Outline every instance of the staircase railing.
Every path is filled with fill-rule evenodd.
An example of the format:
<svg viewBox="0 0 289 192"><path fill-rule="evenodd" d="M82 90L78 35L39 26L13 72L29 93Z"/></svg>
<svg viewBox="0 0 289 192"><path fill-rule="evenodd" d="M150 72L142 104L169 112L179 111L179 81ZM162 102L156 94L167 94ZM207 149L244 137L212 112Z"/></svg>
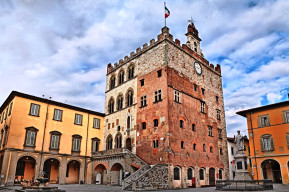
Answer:
<svg viewBox="0 0 289 192"><path fill-rule="evenodd" d="M125 190L130 187L131 187L133 179L134 180L135 180L143 174L152 167L149 165L145 165L145 166L139 169L135 172L133 173L128 177L123 180L122 186L123 190Z"/></svg>

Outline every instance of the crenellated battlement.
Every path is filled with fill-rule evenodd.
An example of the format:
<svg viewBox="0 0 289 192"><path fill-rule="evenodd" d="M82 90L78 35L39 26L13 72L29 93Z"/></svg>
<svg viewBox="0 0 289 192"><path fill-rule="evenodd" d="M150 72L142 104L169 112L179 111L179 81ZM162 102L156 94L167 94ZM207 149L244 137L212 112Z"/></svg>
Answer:
<svg viewBox="0 0 289 192"><path fill-rule="evenodd" d="M111 73L112 72L121 66L137 57L158 44L166 40L180 49L198 60L205 65L206 65L213 70L219 73L221 73L221 69L219 64L217 64L216 68L214 65L209 63L208 60L205 59L203 54L202 53L200 54L195 51L186 44L181 44L180 40L178 39L174 39L173 34L172 36L169 32L169 28L164 26L161 30L161 34L157 35L157 40L153 39L150 40L149 44L145 43L142 47L138 47L135 52L131 52L129 56L125 56L124 59L120 59L118 63L116 63L112 66L110 62L107 66L107 74ZM193 31L188 31L189 34ZM189 26L187 30L191 29Z"/></svg>

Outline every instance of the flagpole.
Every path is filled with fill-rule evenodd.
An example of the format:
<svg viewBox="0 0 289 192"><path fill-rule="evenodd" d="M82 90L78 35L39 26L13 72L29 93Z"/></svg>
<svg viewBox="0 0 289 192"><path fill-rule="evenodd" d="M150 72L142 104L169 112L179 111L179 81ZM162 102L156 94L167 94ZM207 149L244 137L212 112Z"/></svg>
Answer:
<svg viewBox="0 0 289 192"><path fill-rule="evenodd" d="M164 16L166 13L166 9L165 11L166 6L166 2L164 2ZM166 26L166 15L165 17L165 28Z"/></svg>

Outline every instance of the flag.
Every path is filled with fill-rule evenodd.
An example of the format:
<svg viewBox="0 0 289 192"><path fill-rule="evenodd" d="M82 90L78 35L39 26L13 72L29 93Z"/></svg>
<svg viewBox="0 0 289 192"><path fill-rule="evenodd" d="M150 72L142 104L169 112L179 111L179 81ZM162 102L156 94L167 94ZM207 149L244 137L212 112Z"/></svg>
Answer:
<svg viewBox="0 0 289 192"><path fill-rule="evenodd" d="M165 7L165 18L167 18L170 14L170 12L166 6Z"/></svg>

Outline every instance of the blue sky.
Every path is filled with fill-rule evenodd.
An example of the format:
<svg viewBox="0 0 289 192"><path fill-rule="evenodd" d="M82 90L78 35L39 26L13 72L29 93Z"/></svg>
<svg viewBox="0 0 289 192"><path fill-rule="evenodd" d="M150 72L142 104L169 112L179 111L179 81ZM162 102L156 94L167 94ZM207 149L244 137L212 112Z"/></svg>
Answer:
<svg viewBox="0 0 289 192"><path fill-rule="evenodd" d="M141 0L111 1L99 0L41 0L0 0L0 74L1 80L0 93L0 104L4 101L12 90L15 90L38 96L50 97L54 100L103 112L104 106L105 74L107 64L115 62L150 40L156 38L164 24L164 14L163 1ZM186 42L185 36L188 19L192 16L201 38L201 48L206 58L213 64L219 63L222 69L227 129L228 135L232 136L239 129L246 135L246 119L235 114L235 111L286 100L289 88L289 0L192 0L167 0L167 6L171 13L167 21L167 25L174 37L180 39L182 44Z"/></svg>

